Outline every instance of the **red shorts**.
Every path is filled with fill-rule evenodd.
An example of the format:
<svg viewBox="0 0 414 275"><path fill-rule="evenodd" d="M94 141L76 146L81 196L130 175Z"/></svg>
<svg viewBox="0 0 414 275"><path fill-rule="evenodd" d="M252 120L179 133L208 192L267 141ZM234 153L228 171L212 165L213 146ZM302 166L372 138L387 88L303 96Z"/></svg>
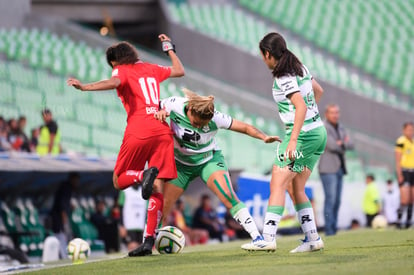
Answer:
<svg viewBox="0 0 414 275"><path fill-rule="evenodd" d="M171 180L176 178L177 174L174 156L174 144L172 135L162 135L156 136L146 139L139 139L132 135L125 136L120 149L114 171L117 176L128 170L143 170L147 161L148 161L148 167L157 167L159 171L157 178Z"/></svg>

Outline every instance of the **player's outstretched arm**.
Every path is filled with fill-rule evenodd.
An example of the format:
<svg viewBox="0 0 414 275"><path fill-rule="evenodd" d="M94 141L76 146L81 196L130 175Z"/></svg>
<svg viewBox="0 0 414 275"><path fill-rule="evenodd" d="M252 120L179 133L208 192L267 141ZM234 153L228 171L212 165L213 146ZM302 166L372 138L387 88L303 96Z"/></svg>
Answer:
<svg viewBox="0 0 414 275"><path fill-rule="evenodd" d="M67 81L67 86L72 86L77 89L83 91L96 91L111 90L117 88L120 84L120 80L115 77L110 78L112 79L102 80L97 82L85 84L81 83L78 79L73 78L69 78Z"/></svg>
<svg viewBox="0 0 414 275"><path fill-rule="evenodd" d="M229 129L233 131L245 134L251 136L251 137L263 140L266 143L271 143L276 141L281 142L281 139L277 136L269 136L253 126L244 122L234 119L233 119L231 127Z"/></svg>
<svg viewBox="0 0 414 275"><path fill-rule="evenodd" d="M175 46L171 41L171 40L168 36L164 34L160 34L158 37L162 43L162 47L164 52L170 57L172 62L171 71L170 77L179 77L184 76L185 72L184 67L175 52Z"/></svg>

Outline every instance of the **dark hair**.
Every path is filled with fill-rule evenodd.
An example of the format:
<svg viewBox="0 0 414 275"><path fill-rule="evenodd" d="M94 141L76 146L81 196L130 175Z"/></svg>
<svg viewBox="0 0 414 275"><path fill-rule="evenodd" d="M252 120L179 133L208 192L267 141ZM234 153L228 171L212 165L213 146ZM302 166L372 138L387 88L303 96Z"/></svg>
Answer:
<svg viewBox="0 0 414 275"><path fill-rule="evenodd" d="M68 178L71 179L80 179L80 174L79 172L71 171L70 173L69 171Z"/></svg>
<svg viewBox="0 0 414 275"><path fill-rule="evenodd" d="M299 59L289 50L287 48L285 39L278 33L272 32L263 37L259 44L259 47L263 55L265 56L267 52L276 59L278 63L273 70L272 73L274 77L281 77L287 75L297 75L302 77L304 75L303 70L303 66Z"/></svg>
<svg viewBox="0 0 414 275"><path fill-rule="evenodd" d="M41 112L42 115L48 114L52 114L51 113L50 109L46 108L44 108Z"/></svg>
<svg viewBox="0 0 414 275"><path fill-rule="evenodd" d="M404 129L409 126L413 126L414 128L414 122L405 122L403 125L403 129Z"/></svg>
<svg viewBox="0 0 414 275"><path fill-rule="evenodd" d="M115 61L119 64L133 64L137 62L138 58L138 53L134 46L129 43L125 41L118 43L109 47L106 51L106 56L108 64L112 67L111 61Z"/></svg>
<svg viewBox="0 0 414 275"><path fill-rule="evenodd" d="M375 178L373 174L369 174L365 177L368 179L368 178L372 180L370 181L375 181Z"/></svg>

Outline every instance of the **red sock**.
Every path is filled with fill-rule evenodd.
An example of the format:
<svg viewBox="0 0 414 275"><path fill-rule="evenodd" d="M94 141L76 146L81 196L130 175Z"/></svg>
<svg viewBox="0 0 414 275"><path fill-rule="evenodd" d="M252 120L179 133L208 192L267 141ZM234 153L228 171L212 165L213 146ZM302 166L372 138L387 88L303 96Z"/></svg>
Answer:
<svg viewBox="0 0 414 275"><path fill-rule="evenodd" d="M143 175L144 170L140 171L131 170L127 170L119 175L118 180L118 185L119 189L124 189L129 187L134 184L138 183L142 181Z"/></svg>
<svg viewBox="0 0 414 275"><path fill-rule="evenodd" d="M156 237L155 236L155 230L157 227L160 221L162 216L163 202L163 194L159 193L155 193L150 196L149 201L147 212L147 224L146 228L145 237L150 236Z"/></svg>

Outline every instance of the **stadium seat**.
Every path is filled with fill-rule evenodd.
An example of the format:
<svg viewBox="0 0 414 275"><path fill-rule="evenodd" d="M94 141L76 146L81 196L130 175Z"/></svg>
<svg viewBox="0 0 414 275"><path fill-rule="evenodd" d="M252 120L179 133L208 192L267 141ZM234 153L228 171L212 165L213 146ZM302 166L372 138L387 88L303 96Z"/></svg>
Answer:
<svg viewBox="0 0 414 275"><path fill-rule="evenodd" d="M20 110L17 106L12 104L8 104L0 103L0 115L7 119L10 118L17 118L20 114Z"/></svg>
<svg viewBox="0 0 414 275"><path fill-rule="evenodd" d="M327 2L323 0L317 0L312 2L304 1L277 0L267 0L249 1L239 0L239 4L289 29L344 60L362 69L401 91L408 93L414 98L413 86L414 75L406 73L407 69L413 67L414 53L406 47L412 43L412 29L413 21L411 15L414 11L414 3L410 1L390 1L386 2L366 1L356 1L348 0ZM398 76L408 75L407 82L399 81ZM390 43L381 43L385 36ZM411 61L404 63L407 59Z"/></svg>
<svg viewBox="0 0 414 275"><path fill-rule="evenodd" d="M110 149L114 151L112 152L118 152L123 138L122 132L118 131L114 132L114 131L107 130L96 128L98 127L93 127L92 130L93 143L95 147Z"/></svg>
<svg viewBox="0 0 414 275"><path fill-rule="evenodd" d="M15 100L14 91L14 87L10 82L2 81L0 79L0 90L2 94L1 93L0 102L3 103L9 103L14 104Z"/></svg>
<svg viewBox="0 0 414 275"><path fill-rule="evenodd" d="M369 47L368 49L377 55L371 58L361 52L361 47L367 50L365 46L361 46L351 41L370 41L369 39L363 40L362 36L351 37L347 28L343 28L338 31L334 31L333 24L338 16L332 16L337 13L328 13L332 9L338 12L343 8L351 10L353 9L348 0L340 7L340 1L334 4L322 5L322 10L326 11L323 16L310 16L318 11L314 4L304 3L297 1L291 2L286 0L280 1L270 1L260 0L253 3L242 1L238 3L270 19L278 18L277 23L292 29L329 51L337 51L339 56L346 59L350 63L363 66L369 66L373 69L371 73L378 72L383 76L390 72L390 64L382 62L380 57L381 51ZM195 29L207 35L258 56L257 42L267 33L272 31L263 20L258 20L246 12L230 4L181 2L169 1L168 6L174 20L186 27ZM350 82L346 75L351 74L349 69L333 58L312 52L305 47L304 51L297 41L291 39L288 46L301 57L301 59L317 77L333 83L365 96L370 95L370 91L363 89L359 82ZM412 86L413 81L411 75L406 77L408 81L400 82L400 90L404 82L405 92L414 97ZM342 26L352 25L356 32L361 33L358 29L359 24L351 23L355 20L343 19ZM388 69L384 70L378 70L379 67ZM378 40L380 36L373 36ZM372 42L366 43L372 46ZM375 100L377 97L369 97ZM397 83L397 79L392 82Z"/></svg>
<svg viewBox="0 0 414 275"><path fill-rule="evenodd" d="M92 139L90 127L77 121L62 120L58 120L58 125L61 130L62 139L62 143L64 144L66 139L67 140L72 142L76 142L85 146L91 145L92 143Z"/></svg>
<svg viewBox="0 0 414 275"><path fill-rule="evenodd" d="M101 107L86 103L82 102L81 102L77 104L76 103L75 109L76 117L78 121L82 121L86 123L95 127L106 127L107 125L106 107Z"/></svg>
<svg viewBox="0 0 414 275"><path fill-rule="evenodd" d="M85 213L79 203L77 199L72 198L71 202L73 210L70 219L72 230L75 237L83 239L89 243L92 251L103 251L105 247L103 242L100 240L98 240L98 232L94 225L86 218Z"/></svg>

